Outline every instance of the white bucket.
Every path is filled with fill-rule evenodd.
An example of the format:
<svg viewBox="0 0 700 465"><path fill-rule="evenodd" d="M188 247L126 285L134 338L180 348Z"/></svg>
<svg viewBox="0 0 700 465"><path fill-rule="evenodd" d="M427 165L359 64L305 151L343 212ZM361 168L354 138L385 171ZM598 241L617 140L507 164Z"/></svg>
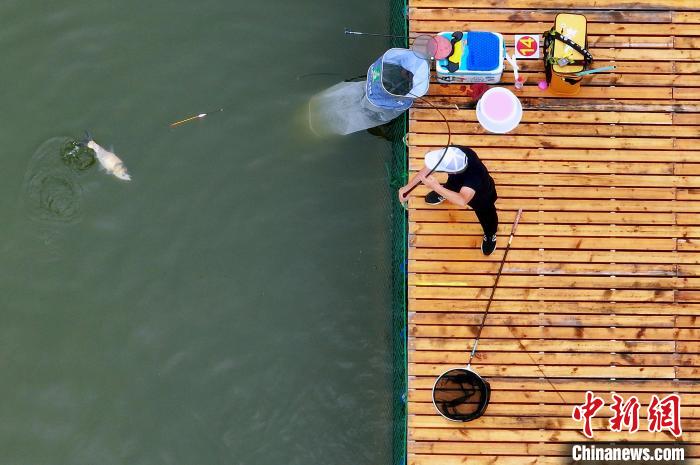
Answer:
<svg viewBox="0 0 700 465"><path fill-rule="evenodd" d="M489 132L501 134L510 132L517 127L521 120L523 112L521 103L517 97L509 90L501 87L496 87L485 92L477 104L476 109L477 118L481 125Z"/></svg>

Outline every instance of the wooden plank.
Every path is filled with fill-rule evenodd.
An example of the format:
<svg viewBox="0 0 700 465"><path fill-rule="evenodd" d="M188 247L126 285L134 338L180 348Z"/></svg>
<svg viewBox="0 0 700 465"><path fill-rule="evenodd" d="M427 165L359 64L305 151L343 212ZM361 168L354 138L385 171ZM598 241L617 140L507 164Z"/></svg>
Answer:
<svg viewBox="0 0 700 465"><path fill-rule="evenodd" d="M673 124L677 124L681 125L685 124L700 125L700 113L684 113L680 114L672 114L673 120Z"/></svg>
<svg viewBox="0 0 700 465"><path fill-rule="evenodd" d="M610 125L582 124L572 125L568 123L564 124L548 123L545 129L541 123L522 123L509 134L516 135L540 135L544 132L550 135L619 137L634 136L653 138L683 137L698 138L700 131L697 127L676 125L670 127L642 125ZM443 134L447 128L444 121L433 121L429 122L419 121L411 121L411 128L413 133L432 133ZM477 122L470 123L455 121L449 122L450 130L453 134L485 134L483 127ZM698 93L697 89L691 89ZM697 157L695 161L700 161ZM696 153L696 157L700 156Z"/></svg>
<svg viewBox="0 0 700 465"><path fill-rule="evenodd" d="M468 462L471 465L492 465L496 463L504 465L562 465L563 462L561 457L540 456L534 456L530 454L524 456L510 455L512 456L488 454L490 455L414 455L408 455L408 465L463 465ZM700 464L700 460L687 457L684 463L687 465L696 465Z"/></svg>
<svg viewBox="0 0 700 465"><path fill-rule="evenodd" d="M585 397L585 391L574 392L568 391L521 391L517 392L519 403L540 403L549 404L564 403L574 405L581 402ZM411 390L408 394L409 401L414 402L432 402L432 389ZM514 396L516 393L512 391L497 391L493 390L491 400L495 403L514 403ZM636 394L642 404L648 404L651 400L652 396L659 393L644 392ZM683 400L688 399L687 405L698 405L698 395L685 393L681 396ZM445 422L453 427L458 427L463 426L452 422ZM610 399L611 395L608 391L604 397ZM567 428L570 429L580 429L580 423L577 428ZM470 427L477 428L477 425L470 425ZM572 424L576 425L577 423L571 420ZM439 427L446 427L442 423Z"/></svg>
<svg viewBox="0 0 700 465"><path fill-rule="evenodd" d="M673 238L648 238L631 241L626 238L607 238L603 240L593 237L530 237L525 240L519 237L517 249L557 249L580 250L625 250L648 251L670 251L682 248L676 246L680 243ZM469 236L454 235L450 236L420 234L422 235L410 235L409 240L409 246L421 248L476 248L480 247L482 239L481 235ZM694 242L687 241L683 243L683 250L695 250Z"/></svg>
<svg viewBox="0 0 700 465"><path fill-rule="evenodd" d="M520 302L494 301L490 309L494 314L511 312L528 313L540 313L545 314L550 313L573 314L603 314L610 315L614 314L625 315L664 315L670 318L671 315L696 315L700 309L697 304L662 303L642 302L633 303L625 302L559 302L553 303L524 301ZM463 300L449 299L408 299L408 312L418 312L422 311L431 312L483 312L487 303L481 301L472 301L467 303Z"/></svg>
<svg viewBox="0 0 700 465"><path fill-rule="evenodd" d="M693 341L697 331L680 329L644 327L633 328L628 327L498 327L485 326L482 333L482 338L551 339L576 339L629 340L638 339L642 337L655 340L686 340ZM478 325L467 326L419 325L409 324L409 333L415 337L474 337L478 330ZM526 300L524 299L510 299L514 300ZM508 295L508 291L502 294Z"/></svg>
<svg viewBox="0 0 700 465"><path fill-rule="evenodd" d="M523 123L537 123L541 122L558 123L570 123L575 122L579 124L591 123L608 124L642 124L646 125L657 124L667 125L676 124L700 124L696 115L676 115L665 113L615 112L568 111L531 110L523 114ZM409 113L411 121L423 120L436 121L442 121L442 117L432 108L419 108L413 107ZM446 108L441 111L449 121L465 121L476 122L477 120L475 112ZM690 118L692 121L686 123L675 121L679 117Z"/></svg>
<svg viewBox="0 0 700 465"><path fill-rule="evenodd" d="M676 365L683 361L687 362L688 358L683 359L679 354L615 354L572 352L562 353L531 354L523 352L512 353L492 352L478 352L472 363L482 365L506 365L510 364L529 365L543 364L541 365L596 366L606 365L627 366L671 366ZM411 354L409 358L412 363L443 364L458 365L465 362L465 352L458 352L420 351ZM495 399L499 396L512 396L512 394L503 392L493 394ZM531 396L525 392L524 397ZM539 400L545 402L548 400Z"/></svg>
<svg viewBox="0 0 700 465"><path fill-rule="evenodd" d="M674 48L683 48L696 49L700 48L700 38L696 37L673 37L673 44Z"/></svg>
<svg viewBox="0 0 700 465"><path fill-rule="evenodd" d="M522 223L551 224L565 224L569 225L582 224L610 224L621 225L625 224L642 225L654 224L659 225L691 225L700 224L700 218L696 215L689 214L657 213L580 212L573 213L569 212L558 212L528 211L526 216L522 217ZM476 217L474 213L468 210L453 208L455 209L429 210L414 210L410 212L410 221L423 222L475 223ZM499 221L510 223L514 220L515 211L499 211Z"/></svg>
<svg viewBox="0 0 700 465"><path fill-rule="evenodd" d="M589 314L576 315L566 314L499 313L489 314L487 321L488 326L550 326L573 327L640 327L640 315L611 315ZM433 325L480 325L484 313L473 310L477 313L423 312L410 313L408 319L411 324L418 325L422 324ZM643 321L645 327L671 328L678 327L687 327L692 328L700 326L694 323L689 324L695 316L651 315L645 315Z"/></svg>
<svg viewBox="0 0 700 465"><path fill-rule="evenodd" d="M673 11L672 14L672 22L677 23L691 23L700 24L700 12L682 11Z"/></svg>
<svg viewBox="0 0 700 465"><path fill-rule="evenodd" d="M492 176L498 185L506 184L510 185L563 186L626 187L661 187L700 188L700 176L627 175L623 174L582 174L548 173L546 177L536 173L528 173L492 172ZM693 207L692 211L696 211L696 205L678 205L679 209ZM444 182L447 177L439 174L437 178ZM669 206L667 202L664 207L668 210ZM582 211L587 208L577 208ZM458 145L460 142L455 141Z"/></svg>
<svg viewBox="0 0 700 465"><path fill-rule="evenodd" d="M672 138L615 137L539 136L483 135L483 137L495 139L493 142L501 146L528 147L567 148L628 149L647 150L651 149L662 150L672 150L676 147ZM423 134L412 133L408 141L413 145L433 146L443 144L446 140L443 135ZM451 143L455 145L470 145L471 136L459 134L452 134ZM694 139L690 139L691 144L697 149L699 141Z"/></svg>
<svg viewBox="0 0 700 465"><path fill-rule="evenodd" d="M700 8L694 0L592 0L585 2L585 9L623 10L625 13L630 10L665 10L700 11ZM502 8L505 3L501 0L411 0L411 6L423 8ZM507 0L507 7L512 8L531 9L535 8L564 9L576 9L582 7L582 2L578 0Z"/></svg>
<svg viewBox="0 0 700 465"><path fill-rule="evenodd" d="M660 251L654 250L648 251L600 250L568 250L512 249L509 253L509 261L547 262L568 260L573 263L645 263L688 264L697 265L699 256L693 253L678 253L674 251ZM409 258L419 260L488 261L501 259L503 251L498 249L490 257L484 257L476 248L477 241L473 240L470 245L457 248L419 248L413 247L409 248Z"/></svg>
<svg viewBox="0 0 700 465"><path fill-rule="evenodd" d="M562 376L569 377L596 378L636 378L643 377L676 379L676 370L672 367L640 367L618 366L560 366L540 365L539 367L531 365L490 365L472 364L473 369L483 376L525 376L542 372L547 377L558 377ZM409 370L412 374L436 377L448 370L454 368L454 364L417 364L409 363Z"/></svg>
<svg viewBox="0 0 700 465"><path fill-rule="evenodd" d="M474 441L469 443L452 441L412 441L409 445L409 453L420 454L477 454L494 455L492 454L536 456L541 455L570 457L570 445L556 442L530 443L494 442L480 442ZM543 425L542 429L580 429L580 425L558 418L545 418L521 417L507 418L501 417L500 419L510 429L535 429L526 427L532 424ZM419 416L411 416L409 420L410 427L426 427L430 428L449 427L455 427L455 423L435 417ZM607 429L608 419L592 418L592 425L595 430ZM694 420L687 429L689 431L697 431ZM490 424L486 423L484 428L488 428ZM518 428L518 424L525 426ZM472 448L467 444L473 444ZM683 427L687 428L684 422Z"/></svg>
<svg viewBox="0 0 700 465"><path fill-rule="evenodd" d="M485 416L470 422L469 427L481 429L540 429L563 430L581 430L581 425L570 418L517 416L511 417L491 417ZM464 426L457 423L435 415L414 415L408 417L408 424L415 428L459 428ZM683 429L687 431L700 431L700 420L694 419L683 419ZM591 421L591 426L596 430L603 430L608 428L608 418L594 417ZM457 442L450 442L434 443L421 441L413 443L414 447L420 444L428 445L443 444L465 444ZM645 415L640 415L640 420L643 424L649 417ZM579 394L581 399L585 397L585 390ZM426 447L419 450L427 450Z"/></svg>
<svg viewBox="0 0 700 465"><path fill-rule="evenodd" d="M512 173L533 173L540 174L547 173L580 174L621 174L652 175L667 175L676 174L690 176L696 175L692 164L683 164L675 165L667 163L635 163L567 161L561 162L537 160L528 161L504 160L491 160L487 166L492 174L497 172ZM424 166L423 158L409 160L409 168L413 171L417 171Z"/></svg>
<svg viewBox="0 0 700 465"><path fill-rule="evenodd" d="M548 109L553 110L563 110L592 111L606 112L610 111L619 112L645 111L652 112L700 112L700 105L697 101L677 100L659 100L653 99L653 94L647 94L648 99L630 99L616 100L613 96L606 98L560 98L548 93L544 92L538 97L528 96L522 96L521 103L525 111ZM419 102L414 105L420 108L443 108L474 109L476 104L470 96L459 97L455 96L426 96L424 101ZM692 73L700 72L700 66L687 68ZM680 67L682 63L678 62L676 66Z"/></svg>
<svg viewBox="0 0 700 465"><path fill-rule="evenodd" d="M509 456L487 455L481 456L447 455L441 454L439 455L408 455L408 465L464 465L467 459L469 464L480 465L491 465L495 463L506 465L561 465L561 458L557 457L543 457L521 456Z"/></svg>
<svg viewBox="0 0 700 465"><path fill-rule="evenodd" d="M517 31L521 34L541 34L552 27L552 22L492 21L436 20L422 20L420 21L411 21L409 30L414 33L433 34L443 31L487 30L507 34ZM686 36L700 36L700 25L683 23L673 24L633 23L619 23L605 24L592 22L587 25L589 35L652 35L665 36L669 35ZM597 53L592 53L595 58Z"/></svg>
<svg viewBox="0 0 700 465"><path fill-rule="evenodd" d="M461 440L490 441L536 442L545 441L582 441L586 439L582 431L576 431L560 430L556 431L524 430L519 431L505 430L494 431L487 429L478 429L466 428L458 429L436 428L416 428L411 431L410 438L414 440L427 441L434 441L445 440L450 441ZM633 437L635 441L667 441L669 436L665 433L652 433L640 430ZM609 431L596 431L595 436L597 441L607 441L620 440L620 434ZM700 432L684 432L682 436L684 441L695 442L700 442Z"/></svg>
<svg viewBox="0 0 700 465"><path fill-rule="evenodd" d="M560 417L571 418L572 405L563 404L521 403L507 403L503 404L491 403L488 408L489 416L502 417L523 416L546 417ZM434 404L425 402L409 402L409 414L436 415ZM700 417L700 407L683 407L683 419ZM611 417L612 415L609 409L601 409L596 416L602 418ZM597 381L608 382L611 387L620 382L629 381L633 380L606 380L602 379ZM583 378L578 381L585 382L592 382L597 380ZM665 381L672 382L672 380L660 380ZM610 392L609 388L606 393Z"/></svg>
<svg viewBox="0 0 700 465"><path fill-rule="evenodd" d="M700 99L700 89L696 88L691 88L677 87L673 89L673 99L692 99L696 100Z"/></svg>
<svg viewBox="0 0 700 465"><path fill-rule="evenodd" d="M681 304L675 301L672 306L659 303L621 302L592 302L588 303L568 302L558 302L554 303L544 302L504 302L494 301L492 305L493 313L500 312L539 313L545 314L550 313L609 314L654 315L658 314L671 315L693 315L698 309L695 303ZM472 312L483 311L486 302L474 301L467 302L463 300L451 299L423 299L409 299L409 311L446 312Z"/></svg>
<svg viewBox="0 0 700 465"><path fill-rule="evenodd" d="M673 64L675 73L686 74L696 73L700 72L700 63L696 62L692 62L688 63L684 62L677 62Z"/></svg>
<svg viewBox="0 0 700 465"><path fill-rule="evenodd" d="M679 393L683 395L683 403L685 407L692 405L698 405L698 394L700 394L700 383L690 380L669 380L641 379L612 380L564 378L550 378L546 380L540 376L539 378L525 377L521 378L515 377L491 377L488 381L494 391L507 391L514 395L519 391L537 392L542 391L556 391L561 392L572 391L579 392L582 398L587 390L602 392L606 392L606 396L610 396L611 391L624 395L628 394L653 393L663 396L673 393ZM436 378L429 376L422 377L416 376L411 379L412 389L432 389ZM487 416L478 421L490 422L488 420L499 421ZM686 397L685 393L695 393L693 397ZM570 419L570 412L566 417Z"/></svg>
<svg viewBox="0 0 700 465"><path fill-rule="evenodd" d="M584 86L578 94L570 97L572 99L643 99L668 100L675 97L674 96L671 88L658 88L622 86L619 87L611 86L604 87ZM450 84L434 84L430 86L430 92L431 97L443 97L447 96L462 97L471 100L470 87ZM548 93L542 92L537 86L527 86L518 92L518 95L524 98L530 97L537 98L557 97Z"/></svg>
<svg viewBox="0 0 700 465"><path fill-rule="evenodd" d="M675 190L664 188L643 188L612 186L608 187L584 186L513 186L505 184L497 184L499 198L511 198L534 199L538 201L527 200L530 207L526 211L533 213L541 209L537 201L549 202L558 199L606 199L607 202L587 200L586 205L591 205L591 211L598 211L597 205L605 205L604 211L649 211L662 212L659 208L663 205L666 212L673 212L673 203L666 200L700 200L700 189L679 189ZM416 189L418 200L413 208L419 208L426 205L420 198L430 191L422 186ZM436 210L453 208L445 204L430 207ZM443 183L447 177L436 174ZM691 203L685 202L678 203L686 207ZM617 204L627 206L627 208L616 208ZM590 209L585 208L580 210L585 211ZM567 211L563 207L560 211Z"/></svg>
<svg viewBox="0 0 700 465"><path fill-rule="evenodd" d="M484 338L479 341L479 351L520 351L524 350L546 352L555 352L561 350L562 346L566 346L572 352L594 352L605 353L618 352L627 353L631 352L638 353L674 353L676 349L676 342L671 340L667 341L607 340L591 340L583 341L579 338L550 340L544 341L534 340L492 339ZM410 347L414 350L465 350L472 347L473 340L464 338L432 337L421 336L414 338ZM689 351L684 353L693 353Z"/></svg>
<svg viewBox="0 0 700 465"><path fill-rule="evenodd" d="M627 150L605 149L573 149L539 148L501 147L496 148L482 145L490 139L486 138L483 142L472 144L472 148L476 151L481 160L490 166L489 160L538 161L588 161L595 160L601 162L637 162L641 163L662 162L669 164L674 174L678 174L675 170L673 163L695 163L698 159L700 152L696 151L685 151L681 153L677 151L657 150ZM409 145L409 162L412 169L417 169L416 160L420 160L426 152L441 148L437 146L419 146ZM638 194L644 194L637 191L637 196L631 198L640 198ZM672 197L669 193L668 198Z"/></svg>
<svg viewBox="0 0 700 465"><path fill-rule="evenodd" d="M527 205L528 211L595 212L627 212L696 213L700 211L700 207L697 203L679 202L618 200L614 198L583 201L570 200L566 198L542 198L538 199L512 198L501 196L500 192L507 188L498 183L499 199L496 206L500 210L506 210L515 211ZM409 202L409 207L413 209L452 210L458 208L451 205L430 206L424 202L423 198L412 198ZM529 186L508 186L514 189L520 187L524 189ZM424 196L428 192L421 190L418 194ZM533 186L538 185L533 182ZM543 187L543 191L547 188Z"/></svg>
<svg viewBox="0 0 700 465"><path fill-rule="evenodd" d="M653 138L687 137L697 139L700 134L700 130L695 126L688 126L674 125L670 127L643 125L582 124L572 125L568 123L564 124L548 123L546 128L539 123L522 123L509 134L516 135L540 135L546 132L549 135L579 136L626 137L631 136ZM414 133L435 133L440 134L445 132L447 128L444 121L411 121L411 128ZM453 134L487 134L478 122L470 122L450 121L449 128Z"/></svg>
<svg viewBox="0 0 700 465"><path fill-rule="evenodd" d="M602 149L665 150L670 150L677 148L672 138L614 137L551 136L533 135L504 135L499 137L494 135L483 134L481 144L486 144L506 147L557 148ZM410 144L420 146L439 146L446 142L446 135L413 133L409 140ZM452 145L468 145L472 135L465 135L457 133L452 135L451 140ZM697 139L688 139L692 146L697 148Z"/></svg>
<svg viewBox="0 0 700 465"><path fill-rule="evenodd" d="M614 74L626 74L630 73L639 74L665 75L688 74L692 73L693 64L686 62L654 61L649 62L616 60L601 60L599 59L594 62L599 67L615 65L616 67ZM543 63L538 60L530 60L526 61L522 60L517 63L523 72L543 72ZM683 69L684 67L689 69Z"/></svg>
<svg viewBox="0 0 700 465"><path fill-rule="evenodd" d="M698 289L700 285L700 278L652 277L588 276L559 276L505 275L499 281L499 288L520 288L561 289L565 288L578 289L683 289ZM495 276L482 275L417 273L411 273L408 277L408 284L412 286L435 287L485 287L494 286Z"/></svg>
<svg viewBox="0 0 700 465"><path fill-rule="evenodd" d="M524 224L519 228L520 236L579 237L603 237L668 238L700 237L700 228L691 226L673 226L663 225L651 226L629 225L577 225L571 224L567 225L553 224ZM409 234L442 235L461 235L480 234L481 226L477 223L453 223L409 222ZM510 228L510 224L501 222L498 231L498 235L508 235ZM697 244L689 239L684 239L684 244Z"/></svg>
<svg viewBox="0 0 700 465"><path fill-rule="evenodd" d="M527 22L553 22L557 14L562 12L557 9L528 9L524 10L499 8L465 8L457 7L443 8L417 7L415 2L410 3L415 6L409 9L409 17L412 22L424 20L452 20L475 21L504 21ZM668 23L673 22L677 24L694 23L692 13L687 13L680 15L670 11L626 11L610 10L592 11L587 9L567 11L568 13L579 14L585 14L588 22L615 23Z"/></svg>

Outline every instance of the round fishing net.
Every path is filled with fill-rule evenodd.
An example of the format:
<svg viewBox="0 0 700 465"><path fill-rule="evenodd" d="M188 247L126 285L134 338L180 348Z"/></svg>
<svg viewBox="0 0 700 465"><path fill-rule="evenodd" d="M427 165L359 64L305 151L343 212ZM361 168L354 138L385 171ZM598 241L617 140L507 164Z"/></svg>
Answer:
<svg viewBox="0 0 700 465"><path fill-rule="evenodd" d="M332 134L348 134L384 124L394 119L411 107L415 98L421 97L427 93L430 81L430 69L429 62L418 57L414 52L404 49L394 48L387 51L372 64L368 70L365 82L342 82L312 97L309 103L309 118L311 129L319 135Z"/></svg>
<svg viewBox="0 0 700 465"><path fill-rule="evenodd" d="M487 381L471 370L463 368L455 368L443 373L437 380L433 389L433 401L438 412L449 420L465 422L471 421L482 416L486 409L490 395L490 387Z"/></svg>

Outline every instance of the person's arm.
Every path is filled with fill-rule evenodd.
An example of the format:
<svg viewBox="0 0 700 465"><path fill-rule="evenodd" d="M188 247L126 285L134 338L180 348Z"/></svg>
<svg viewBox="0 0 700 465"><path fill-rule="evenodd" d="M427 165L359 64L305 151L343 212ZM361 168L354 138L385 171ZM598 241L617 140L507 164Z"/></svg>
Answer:
<svg viewBox="0 0 700 465"><path fill-rule="evenodd" d="M409 194L406 194L410 191L421 182L421 179L425 177L430 170L426 167L423 167L420 171L415 174L408 182L406 185L399 189L398 194L400 203L403 203L407 201Z"/></svg>
<svg viewBox="0 0 700 465"><path fill-rule="evenodd" d="M432 189L438 194L450 202L460 207L465 208L474 196L476 192L472 189L467 187L462 187L459 193L450 190L441 185L436 179L431 176L428 176L421 179L424 184Z"/></svg>

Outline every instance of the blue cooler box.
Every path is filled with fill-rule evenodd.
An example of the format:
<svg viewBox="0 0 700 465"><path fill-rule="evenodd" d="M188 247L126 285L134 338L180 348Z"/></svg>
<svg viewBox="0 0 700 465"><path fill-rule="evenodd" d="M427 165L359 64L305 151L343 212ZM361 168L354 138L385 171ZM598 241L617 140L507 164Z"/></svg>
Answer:
<svg viewBox="0 0 700 465"><path fill-rule="evenodd" d="M463 52L459 62L459 68L453 72L448 71L448 59L436 61L437 80L441 83L483 83L494 84L500 81L504 69L505 49L503 37L500 33L473 31L464 33L462 40ZM441 32L439 35L451 41L453 37L453 32Z"/></svg>

